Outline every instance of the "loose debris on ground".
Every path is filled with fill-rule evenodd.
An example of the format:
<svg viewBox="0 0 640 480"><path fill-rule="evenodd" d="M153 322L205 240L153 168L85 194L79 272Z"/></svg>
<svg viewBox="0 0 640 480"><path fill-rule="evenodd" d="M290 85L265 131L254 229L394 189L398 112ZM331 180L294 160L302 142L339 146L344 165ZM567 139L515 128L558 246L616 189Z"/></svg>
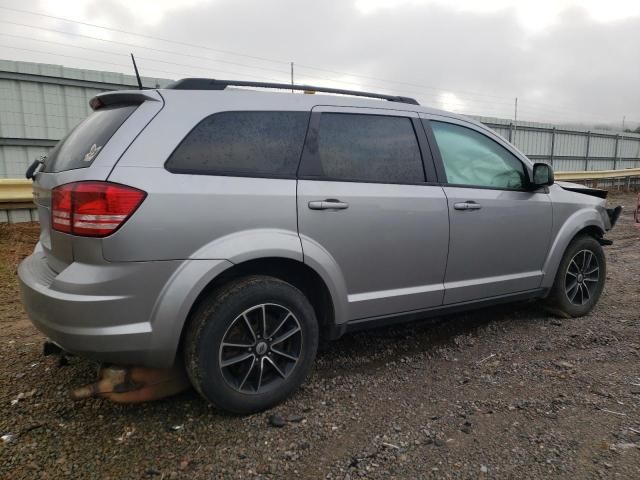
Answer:
<svg viewBox="0 0 640 480"><path fill-rule="evenodd" d="M611 201L628 207L610 238L616 243L608 249L608 282L599 306L585 319L558 319L550 316L536 304L516 304L426 322L350 335L322 348L314 374L297 395L274 410L246 417L223 415L191 392L157 402L140 405L118 405L97 399L76 403L69 399L69 390L95 379L96 364L74 357L65 364L41 355L43 338L28 321L19 302L15 275L16 263L30 252L37 238L37 225L0 225L0 478L61 478L162 479L175 478L530 478L640 478L640 232L632 226L631 211L635 196L616 193Z"/></svg>

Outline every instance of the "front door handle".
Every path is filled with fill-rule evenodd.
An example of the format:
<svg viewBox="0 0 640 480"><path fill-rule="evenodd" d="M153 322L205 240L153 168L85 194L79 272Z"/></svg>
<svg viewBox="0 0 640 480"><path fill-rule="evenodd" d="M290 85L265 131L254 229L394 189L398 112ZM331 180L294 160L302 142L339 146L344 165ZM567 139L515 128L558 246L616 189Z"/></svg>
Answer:
<svg viewBox="0 0 640 480"><path fill-rule="evenodd" d="M454 209L459 210L478 210L482 208L480 204L479 204L474 201L468 201L464 202L454 203Z"/></svg>
<svg viewBox="0 0 640 480"><path fill-rule="evenodd" d="M342 210L348 208L348 203L340 201L336 199L328 199L321 201L310 201L308 204L309 209L316 210Z"/></svg>

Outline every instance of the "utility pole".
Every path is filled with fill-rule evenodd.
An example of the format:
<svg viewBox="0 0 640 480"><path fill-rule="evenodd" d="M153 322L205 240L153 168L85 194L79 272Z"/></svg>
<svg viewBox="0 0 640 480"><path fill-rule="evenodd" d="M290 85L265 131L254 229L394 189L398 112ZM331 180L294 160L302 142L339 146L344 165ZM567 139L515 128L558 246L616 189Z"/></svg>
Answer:
<svg viewBox="0 0 640 480"><path fill-rule="evenodd" d="M514 112L514 134L517 127L518 106L518 97L515 97ZM515 137L514 140L515 142Z"/></svg>
<svg viewBox="0 0 640 480"><path fill-rule="evenodd" d="M622 129L623 133L625 131L625 127L626 115L623 115L622 122Z"/></svg>
<svg viewBox="0 0 640 480"><path fill-rule="evenodd" d="M291 71L291 79L292 93L294 93L294 88L293 90L294 82L294 62L292 62L290 63Z"/></svg>

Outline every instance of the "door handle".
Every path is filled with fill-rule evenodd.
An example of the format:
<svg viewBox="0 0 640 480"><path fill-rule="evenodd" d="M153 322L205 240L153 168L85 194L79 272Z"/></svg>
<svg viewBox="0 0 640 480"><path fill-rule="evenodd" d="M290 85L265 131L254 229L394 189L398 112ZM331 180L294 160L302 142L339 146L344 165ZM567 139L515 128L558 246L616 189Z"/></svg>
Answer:
<svg viewBox="0 0 640 480"><path fill-rule="evenodd" d="M459 210L478 210L482 208L480 204L479 204L474 201L468 201L464 202L454 203L454 209Z"/></svg>
<svg viewBox="0 0 640 480"><path fill-rule="evenodd" d="M316 210L342 210L348 208L348 203L344 202L334 199L328 199L321 201L310 201L308 204L309 209Z"/></svg>

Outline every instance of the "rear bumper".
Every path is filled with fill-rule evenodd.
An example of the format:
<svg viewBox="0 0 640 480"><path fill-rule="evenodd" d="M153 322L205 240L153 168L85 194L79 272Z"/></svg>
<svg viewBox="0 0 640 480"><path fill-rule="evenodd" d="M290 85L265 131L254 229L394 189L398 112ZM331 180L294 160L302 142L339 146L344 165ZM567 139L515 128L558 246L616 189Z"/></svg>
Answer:
<svg viewBox="0 0 640 480"><path fill-rule="evenodd" d="M173 363L173 357L167 358L177 347L182 321L177 321L175 326L167 325L164 332L158 332L159 328L154 328L153 318L156 304L165 286L183 261L110 263L101 265L73 263L59 273L55 273L48 265L43 251L38 244L33 254L25 259L18 268L22 301L29 316L36 327L65 350L92 359L120 364L163 366ZM156 341L159 334L164 340L163 344ZM176 328L178 333L167 331Z"/></svg>

